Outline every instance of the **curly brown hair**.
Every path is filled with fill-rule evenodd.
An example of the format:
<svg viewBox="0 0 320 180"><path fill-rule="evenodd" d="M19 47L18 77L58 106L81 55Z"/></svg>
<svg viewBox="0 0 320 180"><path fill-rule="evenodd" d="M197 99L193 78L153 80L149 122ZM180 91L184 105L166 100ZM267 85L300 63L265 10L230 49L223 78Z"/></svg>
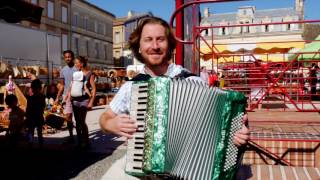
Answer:
<svg viewBox="0 0 320 180"><path fill-rule="evenodd" d="M165 34L168 41L168 51L166 55L166 57L168 61L171 59L172 55L177 43L174 35L168 23L162 19L157 17L149 17L141 19L137 27L131 34L129 38L129 49L132 50L133 53L136 59L137 59L141 62L144 63L144 59L143 58L139 52L141 35L143 29L146 24L158 24L162 26L166 29L166 34Z"/></svg>

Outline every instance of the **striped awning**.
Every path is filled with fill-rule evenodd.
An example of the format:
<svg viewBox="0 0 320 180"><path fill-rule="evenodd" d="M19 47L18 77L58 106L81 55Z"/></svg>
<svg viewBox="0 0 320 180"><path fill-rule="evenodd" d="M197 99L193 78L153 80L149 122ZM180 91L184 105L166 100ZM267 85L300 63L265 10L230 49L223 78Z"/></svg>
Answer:
<svg viewBox="0 0 320 180"><path fill-rule="evenodd" d="M206 60L215 59L223 57L226 58L230 58L231 56L235 56L236 53L238 57L240 53L241 54L254 54L258 56L262 56L261 60L267 61L269 57L270 58L273 58L272 61L282 61L285 59L287 59L287 55L278 55L287 53L292 49L300 49L304 48L305 43L303 42L265 42L263 43L244 43L225 45L214 45L213 48L214 46L213 53L210 47L204 46L200 48L200 55L206 62ZM238 58L236 59L240 59L242 58ZM270 54L268 55L265 54Z"/></svg>

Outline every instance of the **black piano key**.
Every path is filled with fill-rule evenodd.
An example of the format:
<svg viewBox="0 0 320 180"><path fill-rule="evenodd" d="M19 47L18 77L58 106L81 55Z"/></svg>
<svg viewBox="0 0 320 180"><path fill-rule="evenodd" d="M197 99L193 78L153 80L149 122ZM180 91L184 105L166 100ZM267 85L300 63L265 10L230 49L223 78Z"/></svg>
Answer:
<svg viewBox="0 0 320 180"><path fill-rule="evenodd" d="M135 137L136 140L144 140L144 137Z"/></svg>
<svg viewBox="0 0 320 180"><path fill-rule="evenodd" d="M144 132L144 129L137 129L136 132Z"/></svg>
<svg viewBox="0 0 320 180"><path fill-rule="evenodd" d="M143 146L144 142L135 142L135 144L142 144Z"/></svg>
<svg viewBox="0 0 320 180"><path fill-rule="evenodd" d="M133 161L143 162L142 161L144 160L140 159L135 159L134 157Z"/></svg>
<svg viewBox="0 0 320 180"><path fill-rule="evenodd" d="M140 170L142 170L142 167L139 167L133 166L133 169Z"/></svg>
<svg viewBox="0 0 320 180"><path fill-rule="evenodd" d="M146 114L142 113L139 112L137 115L138 116L144 116Z"/></svg>
<svg viewBox="0 0 320 180"><path fill-rule="evenodd" d="M146 84L144 85L140 85L139 88L148 88L148 85Z"/></svg>
<svg viewBox="0 0 320 180"><path fill-rule="evenodd" d="M144 154L140 154L134 153L134 156L138 157L142 157L143 155Z"/></svg>
<svg viewBox="0 0 320 180"><path fill-rule="evenodd" d="M143 149L143 147L141 147L137 146L139 147L134 147L134 149Z"/></svg>
<svg viewBox="0 0 320 180"><path fill-rule="evenodd" d="M147 97L138 97L138 100L143 100L147 99Z"/></svg>
<svg viewBox="0 0 320 180"><path fill-rule="evenodd" d="M138 118L135 120L140 121L144 121L144 118Z"/></svg>
<svg viewBox="0 0 320 180"><path fill-rule="evenodd" d="M148 92L147 88L146 90L140 90L137 92L142 93L147 93Z"/></svg>
<svg viewBox="0 0 320 180"><path fill-rule="evenodd" d="M147 104L147 102L138 102L138 104Z"/></svg>
<svg viewBox="0 0 320 180"><path fill-rule="evenodd" d="M137 109L137 111L143 111L143 112L147 110L144 108L140 109Z"/></svg>

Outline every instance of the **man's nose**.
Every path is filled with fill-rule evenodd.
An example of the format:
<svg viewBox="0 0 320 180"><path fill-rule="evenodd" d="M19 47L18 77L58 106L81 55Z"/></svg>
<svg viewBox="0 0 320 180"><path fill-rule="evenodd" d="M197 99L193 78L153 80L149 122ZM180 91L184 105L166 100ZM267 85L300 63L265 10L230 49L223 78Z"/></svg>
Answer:
<svg viewBox="0 0 320 180"><path fill-rule="evenodd" d="M155 49L159 49L159 45L157 41L155 40L153 41L152 42L152 48Z"/></svg>

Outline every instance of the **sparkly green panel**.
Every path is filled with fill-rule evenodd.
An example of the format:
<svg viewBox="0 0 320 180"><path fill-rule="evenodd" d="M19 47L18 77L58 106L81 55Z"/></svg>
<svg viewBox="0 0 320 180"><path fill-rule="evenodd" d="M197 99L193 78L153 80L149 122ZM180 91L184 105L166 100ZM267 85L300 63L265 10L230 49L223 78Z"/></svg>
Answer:
<svg viewBox="0 0 320 180"><path fill-rule="evenodd" d="M156 81L156 87L155 92L156 90L155 107L156 113L154 117L154 132L153 136L154 142L153 140L152 166L152 171L155 173L161 173L164 171L165 159L165 147L167 136L166 138L167 132L168 115L169 101L169 85L170 79L168 78L157 78L152 80Z"/></svg>
<svg viewBox="0 0 320 180"><path fill-rule="evenodd" d="M164 171L165 157L165 149L168 114L169 89L169 85L170 79L166 78L156 77L158 78L151 78L149 81L149 90L148 88L149 97L148 101L152 101L152 104L148 105L146 122L147 124L147 130L145 136L145 141L146 143L144 153L144 165L143 170L147 172L160 173Z"/></svg>
<svg viewBox="0 0 320 180"><path fill-rule="evenodd" d="M152 160L152 152L153 140L154 126L154 122L155 108L155 98L154 100L156 93L155 88L156 86L154 81L149 81L148 86L148 98L147 111L145 121L145 143L143 157L143 170L146 172L150 172L152 168L152 164L151 166Z"/></svg>
<svg viewBox="0 0 320 180"><path fill-rule="evenodd" d="M227 91L227 99L224 105L224 108L222 116L222 120L223 120L221 128L221 132L220 137L218 137L219 141L216 150L214 164L214 169L212 179L214 180L219 179L223 180L228 179L233 179L233 178L235 174L235 168L232 168L228 171L224 172L223 169L224 162L227 149L226 147L228 143L228 138L230 133L228 130L230 129L231 125L232 118L239 114L239 113L244 112L246 105L246 97L242 94L238 92L232 91Z"/></svg>

